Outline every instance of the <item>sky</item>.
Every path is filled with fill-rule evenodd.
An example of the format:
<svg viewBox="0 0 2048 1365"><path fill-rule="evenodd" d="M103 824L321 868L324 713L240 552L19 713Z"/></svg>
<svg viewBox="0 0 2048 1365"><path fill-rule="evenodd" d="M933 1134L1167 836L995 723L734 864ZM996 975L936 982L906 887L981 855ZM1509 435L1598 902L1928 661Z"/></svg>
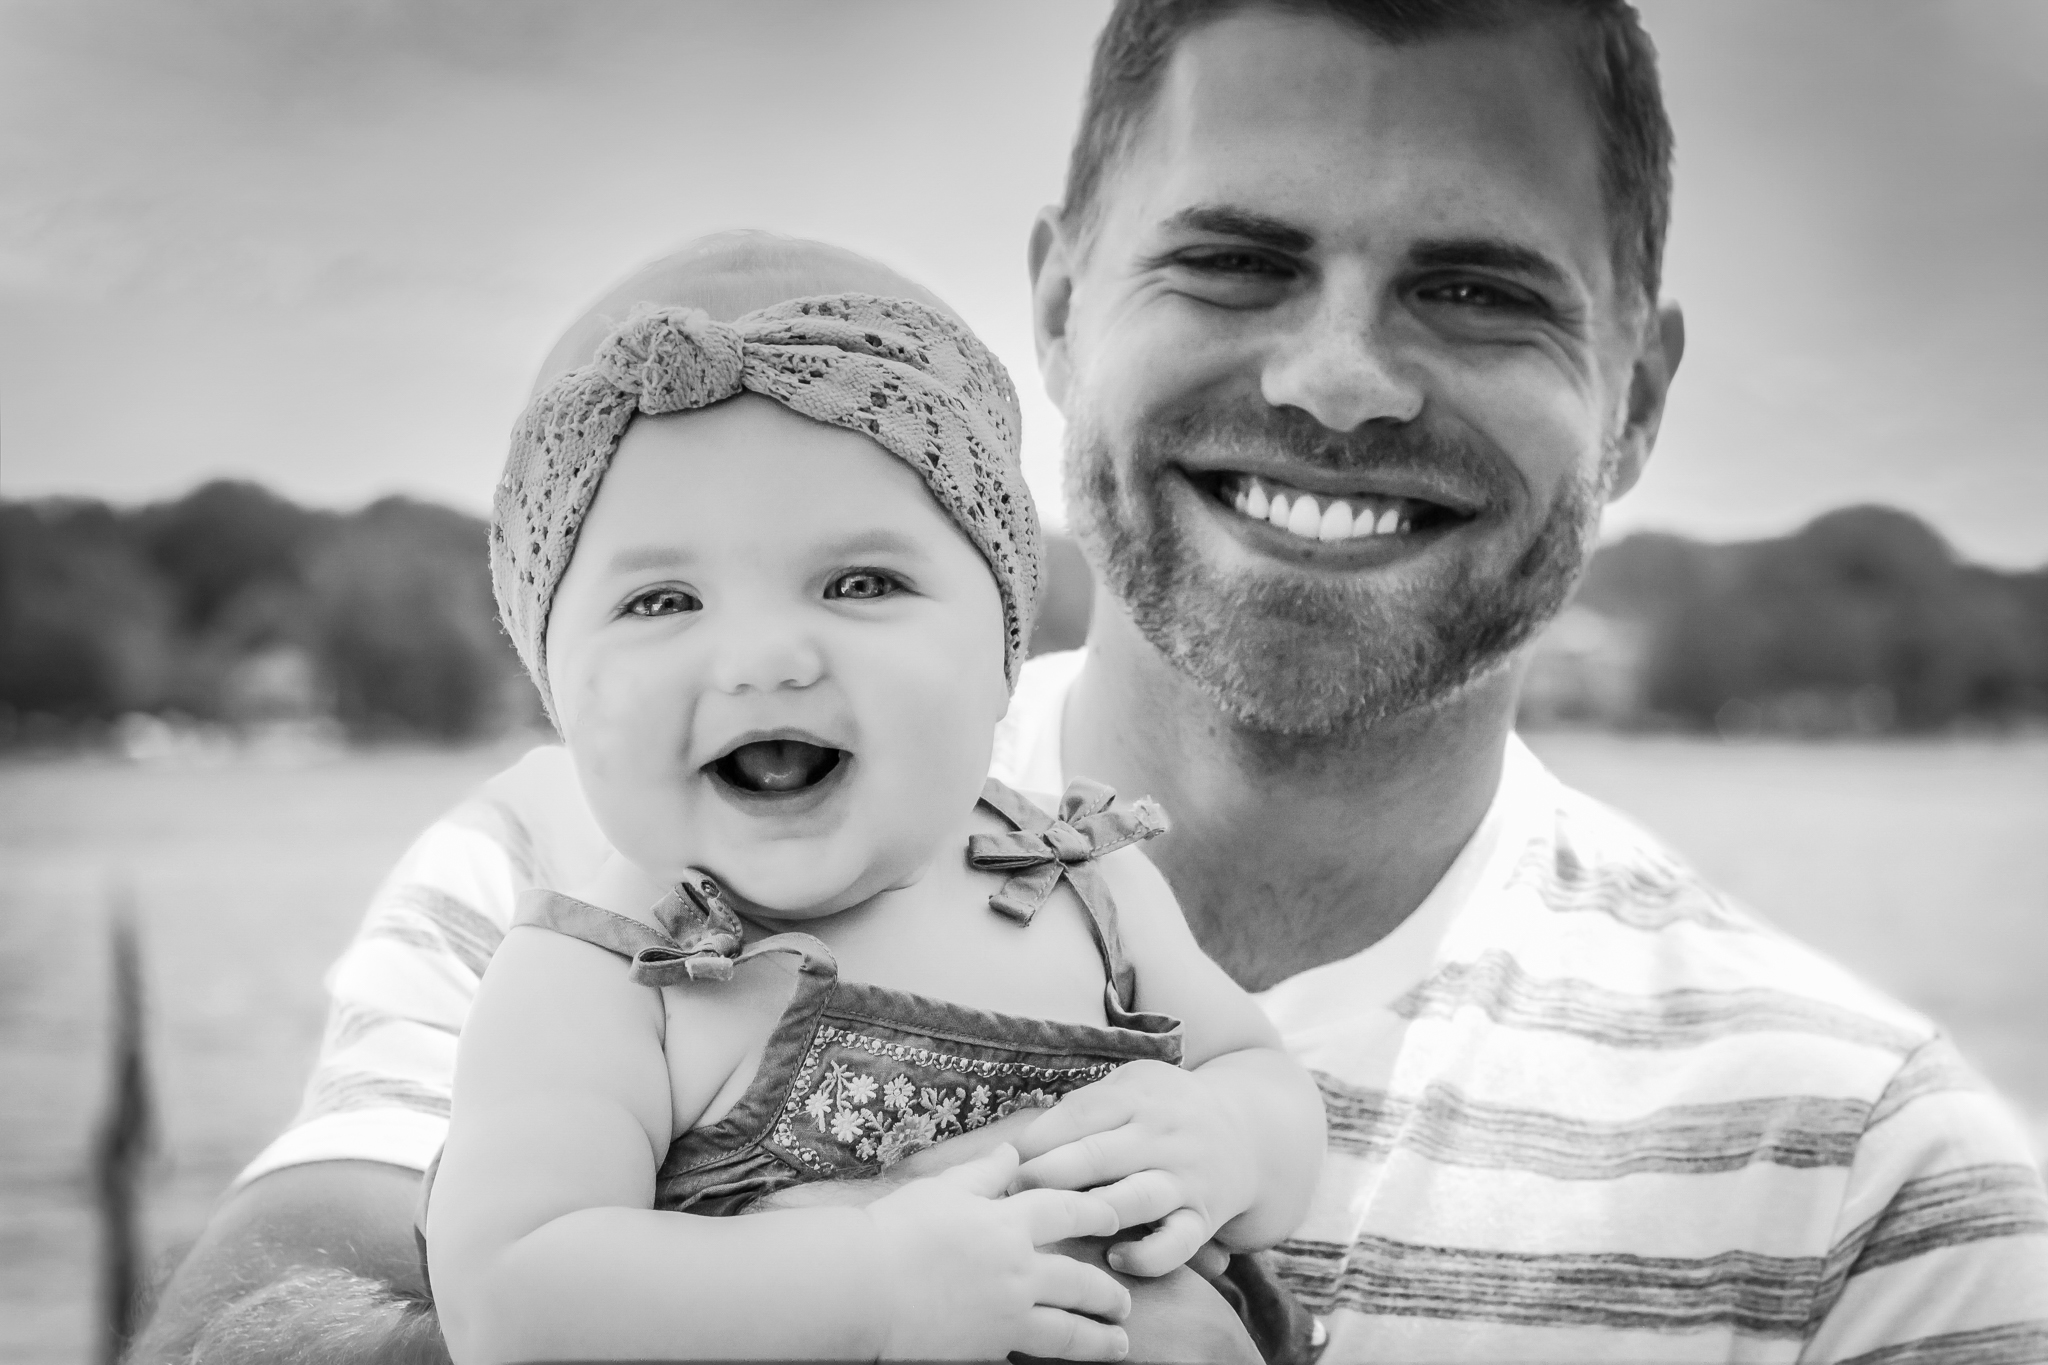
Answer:
<svg viewBox="0 0 2048 1365"><path fill-rule="evenodd" d="M212 476L254 478L300 501L346 508L397 491L482 511L535 366L561 328L620 275L703 231L750 225L835 241L902 268L948 298L1011 366L1025 399L1026 474L1057 523L1059 416L1039 391L1032 354L1024 260L1032 214L1057 197L1102 0L745 0L677 4L657 0L0 0L0 497L81 494L127 503L176 495ZM2018 0L1645 0L1679 144L1666 288L1688 311L1689 346L1649 473L1607 516L1610 536L1653 527L1719 540L1779 534L1834 506L1886 502L1929 519L1966 558L2007 566L2048 565L2048 4Z"/></svg>

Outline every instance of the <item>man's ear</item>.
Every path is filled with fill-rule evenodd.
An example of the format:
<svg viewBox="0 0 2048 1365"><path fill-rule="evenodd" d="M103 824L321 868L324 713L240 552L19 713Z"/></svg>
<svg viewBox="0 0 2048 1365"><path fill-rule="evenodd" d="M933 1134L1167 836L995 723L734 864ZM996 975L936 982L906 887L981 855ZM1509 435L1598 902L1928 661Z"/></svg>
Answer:
<svg viewBox="0 0 2048 1365"><path fill-rule="evenodd" d="M1667 301L1660 304L1646 324L1643 345L1633 365L1623 427L1616 441L1608 499L1617 499L1634 487L1649 459L1659 429L1669 389L1685 350L1685 323L1678 303Z"/></svg>
<svg viewBox="0 0 2048 1365"><path fill-rule="evenodd" d="M1035 346L1043 385L1054 405L1064 411L1071 374L1067 341L1067 329L1073 286L1074 251L1061 222L1061 210L1056 205L1040 211L1031 230L1028 253Z"/></svg>

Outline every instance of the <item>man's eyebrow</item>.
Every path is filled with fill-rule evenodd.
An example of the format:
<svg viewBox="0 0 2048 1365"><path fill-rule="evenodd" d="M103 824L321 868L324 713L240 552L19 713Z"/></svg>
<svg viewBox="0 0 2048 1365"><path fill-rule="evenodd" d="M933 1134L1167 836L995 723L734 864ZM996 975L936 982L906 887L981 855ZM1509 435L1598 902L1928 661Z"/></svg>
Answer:
<svg viewBox="0 0 2048 1365"><path fill-rule="evenodd" d="M1550 257L1527 246L1498 238L1461 238L1421 243L1409 252L1411 266L1429 269L1452 268L1477 268L1520 275L1553 287L1568 288L1571 284L1571 276Z"/></svg>
<svg viewBox="0 0 2048 1365"><path fill-rule="evenodd" d="M1177 211L1163 221L1162 226L1170 230L1199 232L1236 237L1278 250L1298 254L1308 252L1316 242L1312 234L1287 221L1251 211L1226 205L1197 205Z"/></svg>

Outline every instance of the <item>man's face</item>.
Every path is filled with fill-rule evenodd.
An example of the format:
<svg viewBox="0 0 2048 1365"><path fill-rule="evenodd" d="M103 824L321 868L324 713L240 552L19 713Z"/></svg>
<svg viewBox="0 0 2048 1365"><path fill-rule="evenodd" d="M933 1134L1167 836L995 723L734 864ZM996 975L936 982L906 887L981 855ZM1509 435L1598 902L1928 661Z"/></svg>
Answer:
<svg viewBox="0 0 2048 1365"><path fill-rule="evenodd" d="M1180 44L1145 126L1105 178L1092 236L1074 242L1045 222L1033 244L1042 356L1049 388L1068 418L1067 505L1093 560L1146 637L1246 727L1282 735L1331 734L1431 704L1498 665L1562 604L1586 556L1603 502L1632 481L1649 446L1669 369L1613 263L1595 128L1563 33L1543 26L1389 47L1334 21L1250 11L1197 30Z"/></svg>

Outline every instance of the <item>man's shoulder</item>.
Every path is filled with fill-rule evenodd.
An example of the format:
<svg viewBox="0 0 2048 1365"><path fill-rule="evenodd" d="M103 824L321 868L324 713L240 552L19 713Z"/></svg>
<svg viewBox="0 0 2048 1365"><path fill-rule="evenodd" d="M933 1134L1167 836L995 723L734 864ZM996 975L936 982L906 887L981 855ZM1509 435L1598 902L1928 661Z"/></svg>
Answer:
<svg viewBox="0 0 2048 1365"><path fill-rule="evenodd" d="M1725 894L1661 840L1623 814L1553 779L1548 786L1547 816L1513 856L1498 915L1496 944L1477 949L1477 957L1495 952L1491 976L1516 978L1525 994L1550 981L1560 1009L1607 1019L1616 1044L1685 1051L1712 1048L1717 1055L1763 1048L1833 1054L1845 1048L1890 1057L1893 1065L1872 1068L1872 1082L1936 1036L1934 1024L1809 944L1800 941Z"/></svg>

